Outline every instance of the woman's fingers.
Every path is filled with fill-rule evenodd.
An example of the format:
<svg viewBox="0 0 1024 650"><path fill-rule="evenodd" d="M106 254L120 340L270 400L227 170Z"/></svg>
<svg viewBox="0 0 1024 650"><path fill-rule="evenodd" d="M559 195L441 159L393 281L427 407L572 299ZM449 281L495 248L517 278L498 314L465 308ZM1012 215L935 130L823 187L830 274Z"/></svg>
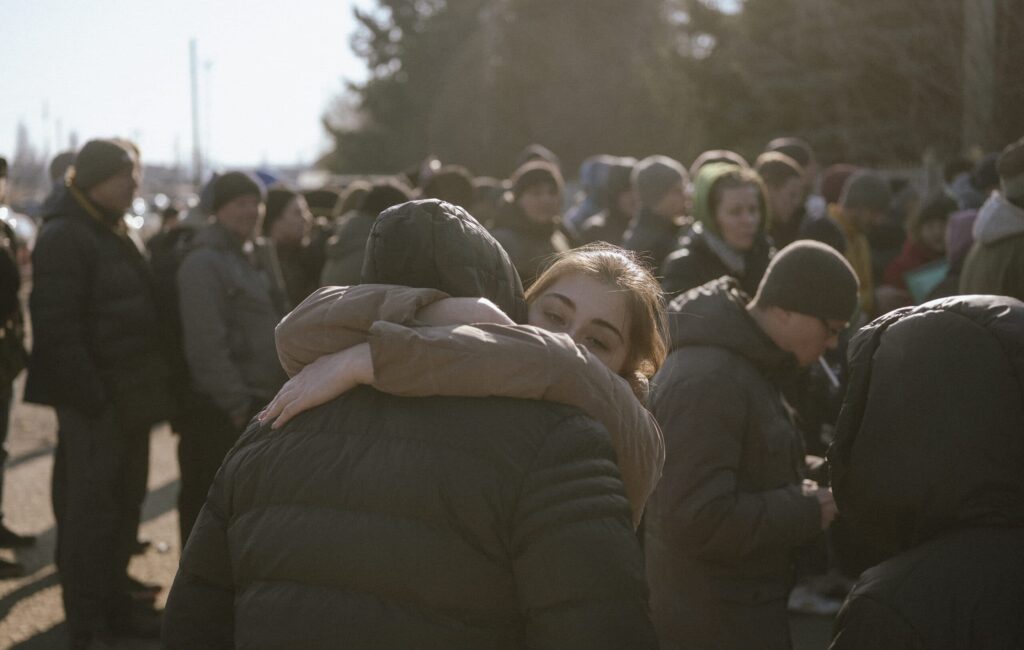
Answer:
<svg viewBox="0 0 1024 650"><path fill-rule="evenodd" d="M261 423L272 422L272 429L279 429L298 414L327 402L341 395L360 383L361 378L368 383L372 378L371 362L368 344L364 344L344 351L323 357L308 365L286 382L275 397L259 416ZM360 362L367 367L362 369Z"/></svg>

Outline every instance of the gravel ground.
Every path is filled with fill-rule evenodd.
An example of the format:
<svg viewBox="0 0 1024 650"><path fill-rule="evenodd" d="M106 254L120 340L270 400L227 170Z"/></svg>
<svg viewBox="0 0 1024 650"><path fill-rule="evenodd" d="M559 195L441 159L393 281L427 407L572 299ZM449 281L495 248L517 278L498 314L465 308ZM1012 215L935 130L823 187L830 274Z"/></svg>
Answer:
<svg viewBox="0 0 1024 650"><path fill-rule="evenodd" d="M34 548L16 551L0 550L0 556L22 562L28 574L20 579L0 580L0 649L15 648L26 650L63 650L67 645L59 585L53 562L55 534L50 498L50 483L56 434L56 422L52 409L22 403L18 400L13 407L8 446L10 457L7 464L3 505L6 522L14 531L38 535L38 542ZM175 502L178 488L176 438L164 425L153 430L150 463L149 492L144 509L140 537L153 542L146 554L133 558L130 571L136 578L170 587L177 566L179 555ZM827 647L831 622L825 618L796 616L791 619L795 650L820 650ZM125 650L156 650L158 643L133 642L122 645ZM21 395L23 377L16 387L15 396ZM162 607L166 598L166 588L157 604Z"/></svg>

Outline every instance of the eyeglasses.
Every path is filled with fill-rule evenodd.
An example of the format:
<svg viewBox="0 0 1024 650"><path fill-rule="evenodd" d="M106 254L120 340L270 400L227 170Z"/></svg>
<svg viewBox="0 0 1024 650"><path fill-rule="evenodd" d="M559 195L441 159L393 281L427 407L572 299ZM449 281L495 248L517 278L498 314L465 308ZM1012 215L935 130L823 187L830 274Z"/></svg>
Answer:
<svg viewBox="0 0 1024 650"><path fill-rule="evenodd" d="M818 317L820 322L821 322L825 329L828 335L828 339L836 338L845 330L846 326L845 324L839 327L832 326L826 319Z"/></svg>

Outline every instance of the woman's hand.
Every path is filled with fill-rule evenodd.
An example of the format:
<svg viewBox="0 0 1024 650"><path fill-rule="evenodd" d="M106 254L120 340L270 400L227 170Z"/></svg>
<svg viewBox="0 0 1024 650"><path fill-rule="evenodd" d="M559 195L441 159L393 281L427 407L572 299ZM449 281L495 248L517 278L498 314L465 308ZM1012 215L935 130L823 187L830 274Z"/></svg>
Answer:
<svg viewBox="0 0 1024 650"><path fill-rule="evenodd" d="M308 365L286 382L275 397L259 416L260 423L273 422L272 428L278 429L298 414L334 399L360 384L372 384L374 379L373 363L369 343L363 343L320 358Z"/></svg>

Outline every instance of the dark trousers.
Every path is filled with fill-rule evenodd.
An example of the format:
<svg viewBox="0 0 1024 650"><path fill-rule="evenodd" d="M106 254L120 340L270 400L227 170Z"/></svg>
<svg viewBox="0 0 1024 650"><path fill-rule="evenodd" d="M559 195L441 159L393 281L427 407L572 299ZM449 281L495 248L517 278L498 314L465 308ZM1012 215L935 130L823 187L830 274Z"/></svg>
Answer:
<svg viewBox="0 0 1024 650"><path fill-rule="evenodd" d="M2 506L3 492L6 462L8 458L8 452L6 446L12 401L13 397L13 385L8 385L0 388L0 506ZM2 509L0 509L0 525L2 525L3 515Z"/></svg>
<svg viewBox="0 0 1024 650"><path fill-rule="evenodd" d="M180 472L180 490L178 498L179 523L182 550L206 500L212 482L226 454L233 446L241 432L233 426L228 417L216 407L206 406L191 413L187 424L179 425L178 457Z"/></svg>
<svg viewBox="0 0 1024 650"><path fill-rule="evenodd" d="M149 457L149 430L126 430L119 424L113 411L108 409L98 417L89 416L73 408L57 407L58 441L53 473L52 497L57 527L57 563L69 633L73 636L104 632L112 618L126 614L129 602L123 591L128 564L140 521L142 503L145 497Z"/></svg>

